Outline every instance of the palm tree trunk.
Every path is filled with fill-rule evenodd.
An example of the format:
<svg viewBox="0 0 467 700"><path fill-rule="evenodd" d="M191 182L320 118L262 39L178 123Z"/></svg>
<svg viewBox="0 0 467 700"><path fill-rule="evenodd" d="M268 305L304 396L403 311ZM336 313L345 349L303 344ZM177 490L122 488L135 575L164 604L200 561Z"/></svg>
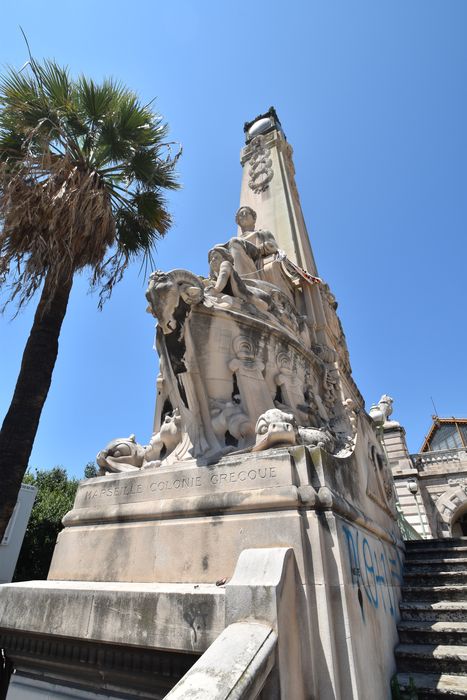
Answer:
<svg viewBox="0 0 467 700"><path fill-rule="evenodd" d="M66 311L72 284L72 276L61 280L51 294L51 282L48 274L45 280L44 286L34 319L33 325L23 354L21 366L12 401L3 423L0 434L0 542L6 528L15 505L24 474L27 469L41 414L50 386L53 371L57 356L59 335Z"/></svg>

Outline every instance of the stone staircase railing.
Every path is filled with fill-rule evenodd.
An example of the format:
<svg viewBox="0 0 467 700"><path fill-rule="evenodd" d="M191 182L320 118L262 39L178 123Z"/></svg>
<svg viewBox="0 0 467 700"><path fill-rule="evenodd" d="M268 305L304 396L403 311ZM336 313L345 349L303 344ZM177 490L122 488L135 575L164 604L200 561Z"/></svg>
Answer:
<svg viewBox="0 0 467 700"><path fill-rule="evenodd" d="M420 540L423 539L422 537L408 521L405 517L398 502L396 502L397 518L397 522L401 532L403 540L406 541Z"/></svg>
<svg viewBox="0 0 467 700"><path fill-rule="evenodd" d="M238 622L228 626L166 697L167 700L236 700L244 699L255 700L260 694L275 664L277 635L270 626L254 622Z"/></svg>

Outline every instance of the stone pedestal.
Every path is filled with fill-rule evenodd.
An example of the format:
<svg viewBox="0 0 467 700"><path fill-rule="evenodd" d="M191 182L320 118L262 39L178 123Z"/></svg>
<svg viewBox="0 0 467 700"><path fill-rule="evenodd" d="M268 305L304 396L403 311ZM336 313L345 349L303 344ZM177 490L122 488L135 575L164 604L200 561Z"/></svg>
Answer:
<svg viewBox="0 0 467 700"><path fill-rule="evenodd" d="M263 552L279 548L293 550L297 571L295 587L304 600L300 614L287 603L277 628L279 641L300 625L300 639L307 640L304 665L313 671L296 698L389 698L389 679L392 673L401 570L401 547L392 517L367 496L364 473L371 465L358 464L358 452L346 460L331 457L318 448L292 447L227 457L214 465L180 464L176 467L94 478L80 483L73 510L65 517L66 528L60 534L47 582L14 584L0 588L0 616L1 644L19 672L7 698L16 699L14 687L32 676L53 685L59 683L108 692L110 697L163 697L227 625L253 617L264 619L264 587L253 573L249 586L263 594L250 596L246 605L225 596L242 551L252 548ZM281 697L270 689L264 697Z"/></svg>

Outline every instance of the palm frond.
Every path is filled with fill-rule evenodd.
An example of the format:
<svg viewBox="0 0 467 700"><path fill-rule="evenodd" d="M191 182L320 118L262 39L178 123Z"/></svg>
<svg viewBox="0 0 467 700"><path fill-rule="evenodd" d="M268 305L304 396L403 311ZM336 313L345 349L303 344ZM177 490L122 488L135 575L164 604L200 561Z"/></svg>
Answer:
<svg viewBox="0 0 467 700"><path fill-rule="evenodd" d="M46 61L41 65L35 63L36 67L40 88L47 101L54 110L65 112L70 105L72 97L72 84L70 80L68 69L60 67L54 61Z"/></svg>
<svg viewBox="0 0 467 700"><path fill-rule="evenodd" d="M146 105L142 105L134 93L116 81L106 80L99 84L82 76L73 81L68 70L49 60L40 64L31 57L27 70L17 71L10 68L0 81L0 277L8 269L14 278L8 296L23 303L31 297L47 274L53 271L57 279L85 267L93 269L92 284L102 286L101 302L119 280L130 259L139 255L146 261L151 260L156 241L166 233L172 223L162 191L178 187L174 168L176 161L166 149L167 128L161 117Z"/></svg>
<svg viewBox="0 0 467 700"><path fill-rule="evenodd" d="M157 149L152 148L148 149L137 149L127 163L125 170L125 174L128 179L133 179L139 182L142 186L150 188L159 187L169 189L177 189L178 185L172 162L165 163L159 156Z"/></svg>
<svg viewBox="0 0 467 700"><path fill-rule="evenodd" d="M111 111L111 105L116 98L114 86L106 80L102 85L98 85L92 80L82 76L78 79L77 101L77 105L81 115L85 123L92 128L96 128L101 122Z"/></svg>

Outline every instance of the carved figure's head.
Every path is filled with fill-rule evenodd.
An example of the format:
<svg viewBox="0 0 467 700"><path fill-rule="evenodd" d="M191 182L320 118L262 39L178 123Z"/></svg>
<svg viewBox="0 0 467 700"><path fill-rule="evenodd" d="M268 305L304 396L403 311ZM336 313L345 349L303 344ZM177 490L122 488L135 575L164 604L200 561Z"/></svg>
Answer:
<svg viewBox="0 0 467 700"><path fill-rule="evenodd" d="M242 233L248 232L254 230L257 217L256 213L251 207L247 206L242 206L237 211L235 219L236 223L241 227Z"/></svg>
<svg viewBox="0 0 467 700"><path fill-rule="evenodd" d="M270 409L259 417L255 427L256 437L256 442L253 451L259 451L280 445L295 445L297 441L298 429L294 416L279 409Z"/></svg>
<svg viewBox="0 0 467 700"><path fill-rule="evenodd" d="M210 276L213 278L217 278L222 262L227 261L233 264L233 258L226 248L222 246L216 246L210 250L208 254L208 260L210 268Z"/></svg>

